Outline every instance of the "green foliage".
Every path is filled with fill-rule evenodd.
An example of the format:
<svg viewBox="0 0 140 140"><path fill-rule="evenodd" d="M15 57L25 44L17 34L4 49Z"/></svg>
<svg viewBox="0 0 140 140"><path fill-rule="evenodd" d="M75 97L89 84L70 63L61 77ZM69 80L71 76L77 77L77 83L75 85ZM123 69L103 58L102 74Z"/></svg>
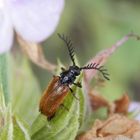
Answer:
<svg viewBox="0 0 140 140"><path fill-rule="evenodd" d="M69 93L64 102L64 104L68 109L60 107L60 109L56 112L55 117L48 121L46 116L40 114L38 110L38 106L41 92L31 70L27 60L25 59L21 59L20 62L14 61L13 57L9 56L10 69L13 74L9 75L11 92L12 93L11 98L11 103L6 107L3 96L3 92L1 88L0 101L0 121L3 121L4 117L4 122L3 126L0 126L0 139L5 140L9 138L11 140L18 140L19 138L22 140L50 140L54 139L63 140L67 139L69 140L73 140L76 136L80 128L84 121L86 109L84 98L83 89L80 89L75 86L72 87L74 92L79 100L75 99L71 93ZM60 72L61 62L59 64L57 72ZM82 81L82 75L76 80L78 81Z"/></svg>
<svg viewBox="0 0 140 140"><path fill-rule="evenodd" d="M3 140L19 140L20 137L20 140L30 140L30 136L28 132L28 126L20 119L16 116L14 116L11 109L11 105L10 104L6 107L3 94L3 89L1 85L0 90L0 139Z"/></svg>
<svg viewBox="0 0 140 140"><path fill-rule="evenodd" d="M9 95L9 88L8 81L9 83L8 78L8 65L7 61L8 57L7 59L7 54L4 54L0 55L0 84L3 86L4 96L6 103L8 102L10 96Z"/></svg>
<svg viewBox="0 0 140 140"><path fill-rule="evenodd" d="M12 70L12 75L10 75L10 82L12 94L11 99L12 103L12 107L13 113L17 114L29 124L31 125L35 118L39 113L38 110L38 106L41 92L35 77L34 76L31 69L30 70L30 66L27 60L25 59L21 59L20 62L15 61L11 56L9 61L11 65L10 66L11 72Z"/></svg>

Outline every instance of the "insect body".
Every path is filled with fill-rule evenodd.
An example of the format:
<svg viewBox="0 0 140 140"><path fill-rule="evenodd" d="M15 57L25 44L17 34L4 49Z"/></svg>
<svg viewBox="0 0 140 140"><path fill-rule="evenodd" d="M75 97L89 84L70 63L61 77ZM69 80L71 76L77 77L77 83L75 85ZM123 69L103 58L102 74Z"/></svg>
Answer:
<svg viewBox="0 0 140 140"><path fill-rule="evenodd" d="M68 93L69 89L70 90L73 96L76 97L74 93L73 95L73 91L70 86L71 85L73 84L78 87L82 87L80 82L75 83L76 77L80 75L81 71L84 70L94 69L99 71L103 75L105 79L109 80L108 75L108 73L106 73L106 69L103 69L103 66L100 66L99 68L99 64L94 63L88 64L89 65L83 67L79 67L75 64L74 57L74 51L72 47L72 42L68 38L63 35L58 34L59 37L65 42L69 52L69 54L73 64L74 65L70 66L68 70L64 70L66 69L62 68L62 73L61 71L60 76L54 76L53 80L51 82L48 87L45 91L40 101L40 105L39 108L41 113L45 115L49 118L51 118L55 113L61 104L62 104L65 97Z"/></svg>
<svg viewBox="0 0 140 140"><path fill-rule="evenodd" d="M40 101L40 112L45 115L49 118L51 118L62 103L64 99L64 98L67 94L69 90L69 87L65 85L61 85L60 87L60 77L58 76L54 76L53 80L51 82L48 87L45 91Z"/></svg>

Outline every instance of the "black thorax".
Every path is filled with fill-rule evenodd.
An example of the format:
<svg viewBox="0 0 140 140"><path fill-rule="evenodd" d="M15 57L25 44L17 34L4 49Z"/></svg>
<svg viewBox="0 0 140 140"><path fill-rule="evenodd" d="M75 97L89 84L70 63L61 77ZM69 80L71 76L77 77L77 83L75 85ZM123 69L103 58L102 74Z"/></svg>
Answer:
<svg viewBox="0 0 140 140"><path fill-rule="evenodd" d="M79 76L80 74L81 69L77 66L70 66L68 70L64 71L60 74L60 83L66 85L68 85L73 84L76 78L76 76Z"/></svg>

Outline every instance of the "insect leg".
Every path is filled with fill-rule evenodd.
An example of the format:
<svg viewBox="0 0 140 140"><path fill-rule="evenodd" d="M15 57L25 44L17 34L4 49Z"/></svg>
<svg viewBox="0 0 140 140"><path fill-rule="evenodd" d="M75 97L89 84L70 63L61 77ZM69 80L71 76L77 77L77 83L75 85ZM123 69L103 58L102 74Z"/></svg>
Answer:
<svg viewBox="0 0 140 140"><path fill-rule="evenodd" d="M69 87L70 90L72 95L75 99L79 100L79 98L77 98L75 94L74 94L72 89Z"/></svg>
<svg viewBox="0 0 140 140"><path fill-rule="evenodd" d="M62 66L61 69L64 73L65 69L64 66L63 68Z"/></svg>
<svg viewBox="0 0 140 140"><path fill-rule="evenodd" d="M76 82L78 83L73 83L74 85L80 88L82 88L82 86L80 82Z"/></svg>
<svg viewBox="0 0 140 140"><path fill-rule="evenodd" d="M60 104L60 106L64 108L65 110L69 111L69 110L64 104Z"/></svg>
<svg viewBox="0 0 140 140"><path fill-rule="evenodd" d="M71 92L72 94L73 92L73 91L69 86L69 88Z"/></svg>
<svg viewBox="0 0 140 140"><path fill-rule="evenodd" d="M49 117L47 117L48 121L52 120L51 119L55 117L55 114Z"/></svg>

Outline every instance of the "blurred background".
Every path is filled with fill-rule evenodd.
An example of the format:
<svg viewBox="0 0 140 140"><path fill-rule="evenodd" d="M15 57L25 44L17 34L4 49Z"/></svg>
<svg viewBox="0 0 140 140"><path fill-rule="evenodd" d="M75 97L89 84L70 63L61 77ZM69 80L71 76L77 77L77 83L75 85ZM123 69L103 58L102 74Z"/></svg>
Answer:
<svg viewBox="0 0 140 140"><path fill-rule="evenodd" d="M70 61L67 49L62 41L58 38L57 33L68 35L74 43L75 52L81 66L85 64L99 52L105 49L110 47L114 44L120 39L124 36L132 31L135 33L140 35L140 0L104 0L100 1L90 0L67 0L65 4L65 8L62 14L61 19L57 28L54 34L44 42L42 47L44 51L47 60L53 63L57 64L58 58L65 66L69 67ZM105 65L110 75L110 81L106 81L103 87L98 88L100 92L107 100L113 100L119 98L123 93L128 93L133 100L140 101L140 42L135 39L131 38L116 51L108 60ZM32 120L33 117L31 111L35 112L35 109L38 114L38 109L34 106L38 106L39 99L41 94L48 84L48 82L52 80L52 74L30 62L32 70L31 72L24 62L22 68L21 66L23 77L18 79L17 74L20 71L17 71L16 75L13 74L13 79L17 82L16 86L12 80L13 87L16 91L16 93L14 89L13 97L16 97L16 99L13 98L13 107L15 110L15 112L19 112L19 108L23 111L18 114L26 116L27 120ZM32 108L27 108L24 104L30 104ZM26 76L25 78L24 72L26 72ZM17 68L15 66L13 69ZM27 96L25 95L30 94Z"/></svg>
<svg viewBox="0 0 140 140"><path fill-rule="evenodd" d="M139 16L140 8L140 1L136 0L117 0L119 1L111 0L104 0L100 1L90 0L73 0L69 1L67 0L65 6L59 25L57 29L53 35L43 43L43 48L45 52L46 58L53 63L57 63L58 58L67 66L68 62L70 62L67 49L64 45L63 41L58 38L57 33L63 33L71 38L74 43L75 51L81 66L85 64L90 59L94 57L100 51L112 46L114 44L120 39L127 34L132 31L135 33L140 35L140 14ZM135 39L130 39L117 50L109 59L105 65L110 75L111 80L106 82L104 87L100 89L103 96L111 100L117 98L122 94L126 92L135 100L140 100L140 41L136 41ZM39 81L42 90L46 87L47 83L52 79L52 75L36 66L33 63L32 66L33 70Z"/></svg>
<svg viewBox="0 0 140 140"><path fill-rule="evenodd" d="M72 39L74 48L75 48L75 53L81 66L85 65L85 64L99 52L110 47L127 34L132 31L136 34L140 35L140 1L136 0L131 1L129 0L117 0L119 1L111 0L98 1L88 0L67 0L58 26L56 30L51 37L46 40L42 45L43 51L47 60L57 65L58 58L67 68L71 62L69 58L68 51L63 41L58 38L57 33L64 34L68 36ZM44 90L48 86L48 82L52 80L52 73L39 67L31 62L24 53L22 53L18 46L12 49L14 58L9 58L10 62L8 66L9 67L8 71L11 78L11 89L10 89L12 101L12 110L16 113L27 122L31 124L39 113L38 108L40 97ZM127 42L122 45L106 62L105 67L110 75L110 81L105 81L104 86L98 88L98 90L101 94L103 96L110 101L120 98L121 94L128 93L132 100L140 101L140 41L133 38L130 38ZM91 86L95 87L96 79L95 79Z"/></svg>

